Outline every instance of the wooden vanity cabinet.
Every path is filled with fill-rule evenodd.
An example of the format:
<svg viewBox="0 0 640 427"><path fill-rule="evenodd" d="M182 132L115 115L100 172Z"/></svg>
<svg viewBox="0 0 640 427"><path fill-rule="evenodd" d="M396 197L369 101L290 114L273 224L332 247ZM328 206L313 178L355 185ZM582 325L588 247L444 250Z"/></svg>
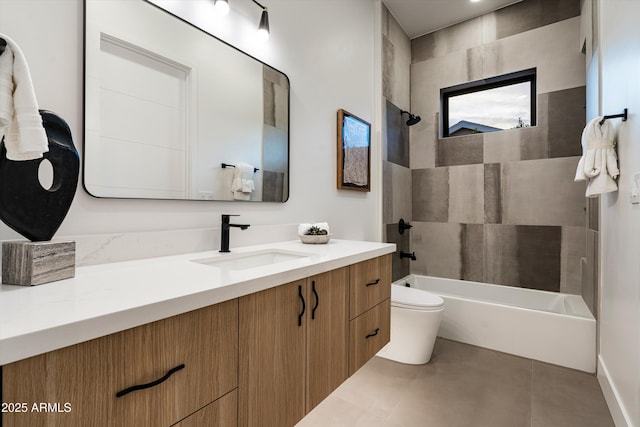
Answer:
<svg viewBox="0 0 640 427"><path fill-rule="evenodd" d="M276 427L293 426L348 377L348 326L348 292L349 268L345 267L240 298L239 403L239 426L271 426Z"/></svg>
<svg viewBox="0 0 640 427"><path fill-rule="evenodd" d="M391 254L354 264L350 268L350 337L349 375L353 374L390 341L390 308L391 286Z"/></svg>
<svg viewBox="0 0 640 427"><path fill-rule="evenodd" d="M2 397L4 402L25 402L29 407L28 413L4 413L2 421L6 427L27 427L146 426L153 427L173 425L231 391L237 387L237 334L238 300L235 299L65 348L3 366L2 377ZM165 381L155 386L116 397L116 393L135 385L146 384L163 377L168 371L184 365L182 369L177 370ZM31 407L35 403L59 404L60 412L34 412ZM65 402L69 410L65 413Z"/></svg>

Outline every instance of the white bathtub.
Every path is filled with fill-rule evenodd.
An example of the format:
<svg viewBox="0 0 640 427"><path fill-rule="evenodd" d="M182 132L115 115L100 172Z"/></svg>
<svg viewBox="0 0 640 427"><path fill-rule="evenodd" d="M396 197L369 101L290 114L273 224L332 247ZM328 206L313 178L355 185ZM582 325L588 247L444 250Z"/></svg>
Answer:
<svg viewBox="0 0 640 427"><path fill-rule="evenodd" d="M393 283L403 287L407 282L412 287L425 290L442 296L445 302L443 317L438 335L445 338L588 372L595 373L596 353L596 322L584 302L581 296L434 277L415 275L410 275Z"/></svg>

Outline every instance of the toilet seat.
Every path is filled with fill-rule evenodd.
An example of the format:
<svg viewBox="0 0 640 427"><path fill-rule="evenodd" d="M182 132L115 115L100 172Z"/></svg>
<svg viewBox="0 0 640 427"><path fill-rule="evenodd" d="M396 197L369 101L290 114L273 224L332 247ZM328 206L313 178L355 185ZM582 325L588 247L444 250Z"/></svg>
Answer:
<svg viewBox="0 0 640 427"><path fill-rule="evenodd" d="M391 293L391 306L396 307L424 311L437 311L442 309L444 305L444 300L439 296L423 290L403 286L393 285Z"/></svg>

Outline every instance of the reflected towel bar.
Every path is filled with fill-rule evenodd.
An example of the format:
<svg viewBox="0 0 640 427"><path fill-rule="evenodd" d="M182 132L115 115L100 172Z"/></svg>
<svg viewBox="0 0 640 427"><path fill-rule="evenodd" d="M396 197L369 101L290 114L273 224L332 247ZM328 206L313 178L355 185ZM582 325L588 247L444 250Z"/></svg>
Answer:
<svg viewBox="0 0 640 427"><path fill-rule="evenodd" d="M628 117L628 110L629 109L625 108L622 114L610 115L605 115L599 123L602 126L606 120L614 118L622 118L622 121L626 121Z"/></svg>
<svg viewBox="0 0 640 427"><path fill-rule="evenodd" d="M226 168L230 167L231 168L235 168L236 166L237 165L222 163L221 166L222 168ZM258 171L260 170L258 168L254 168L254 173Z"/></svg>
<svg viewBox="0 0 640 427"><path fill-rule="evenodd" d="M7 45L7 42L2 38L0 38L0 56L3 53Z"/></svg>

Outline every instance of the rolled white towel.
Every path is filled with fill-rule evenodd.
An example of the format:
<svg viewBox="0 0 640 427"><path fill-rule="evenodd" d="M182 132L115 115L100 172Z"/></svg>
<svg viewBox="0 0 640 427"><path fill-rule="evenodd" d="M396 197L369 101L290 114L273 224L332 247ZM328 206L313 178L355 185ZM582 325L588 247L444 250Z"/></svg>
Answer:
<svg viewBox="0 0 640 427"><path fill-rule="evenodd" d="M28 160L41 158L43 154L48 151L48 140L42 122L28 65L24 54L15 42L5 34L0 35L7 43L5 50L0 56L0 139L4 134L8 160Z"/></svg>
<svg viewBox="0 0 640 427"><path fill-rule="evenodd" d="M586 197L594 197L600 194L617 191L617 184L615 180L619 174L617 163L617 157L615 151L615 131L610 121L606 121L600 126L601 117L597 117L588 122L583 131L581 141L583 152L576 171L574 181L587 181Z"/></svg>

